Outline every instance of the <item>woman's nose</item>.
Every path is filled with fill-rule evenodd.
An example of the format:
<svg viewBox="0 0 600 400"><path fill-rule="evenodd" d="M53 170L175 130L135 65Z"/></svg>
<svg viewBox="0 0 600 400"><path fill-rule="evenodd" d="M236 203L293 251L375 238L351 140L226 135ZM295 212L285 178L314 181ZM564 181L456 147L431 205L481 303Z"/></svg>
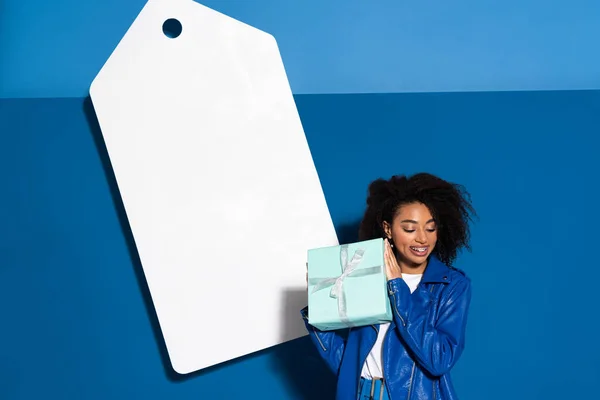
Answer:
<svg viewBox="0 0 600 400"><path fill-rule="evenodd" d="M420 243L426 243L427 240L426 235L424 231L419 230L417 234L416 241Z"/></svg>

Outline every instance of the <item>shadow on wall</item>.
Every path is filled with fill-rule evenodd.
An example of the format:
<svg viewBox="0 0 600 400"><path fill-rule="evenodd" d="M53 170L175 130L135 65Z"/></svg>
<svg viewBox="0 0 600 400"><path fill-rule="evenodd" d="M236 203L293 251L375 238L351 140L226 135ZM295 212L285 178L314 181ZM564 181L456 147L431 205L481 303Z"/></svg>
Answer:
<svg viewBox="0 0 600 400"><path fill-rule="evenodd" d="M292 387L297 398L309 400L323 400L335 398L336 378L320 357L314 345L307 336L291 341L276 347L276 351L273 358L275 370L280 371L289 387ZM299 311L307 305L307 290L289 289L283 293L283 305L282 310L285 314L280 318L283 322L282 331L282 340L287 340L299 331L306 331ZM359 220L351 223L341 224L336 227L339 242L343 244L358 241ZM293 314L288 316L290 309Z"/></svg>
<svg viewBox="0 0 600 400"><path fill-rule="evenodd" d="M174 371L170 363L166 345L164 341L157 316L143 270L140 257L137 248L121 197L117 183L95 111L90 97L88 95L83 102L83 110L95 143L102 165L121 228L126 241L139 289L142 295L143 299L162 361L165 372L169 380L178 381L184 378Z"/></svg>
<svg viewBox="0 0 600 400"><path fill-rule="evenodd" d="M166 346L142 267L140 258L122 200L95 111L90 96L83 100L83 110L99 155L122 231L127 244L139 289L143 299L167 379L173 382L180 382L224 368L268 353L273 361L274 371L282 376L294 392L296 398L311 400L330 399L335 397L335 378L322 360L308 337L304 337L227 362L186 375L181 375L174 371L171 365ZM306 290L291 289L283 293L283 311L287 313L283 319L282 334L284 340L288 340L298 332L304 329L300 311L306 304ZM340 225L336 228L340 242L345 243L355 241L358 235L358 222ZM288 315L291 309L293 314Z"/></svg>
<svg viewBox="0 0 600 400"><path fill-rule="evenodd" d="M282 317L283 325L281 329L282 340L287 342L275 347L272 358L273 368L285 381L286 387L290 388L294 394L293 398L308 400L327 400L335 398L335 377L328 368L321 358L309 337L305 336L299 339L288 341L299 332L307 332L300 311L307 303L307 290L289 289L283 292L282 306L281 310L284 314Z"/></svg>
<svg viewBox="0 0 600 400"><path fill-rule="evenodd" d="M281 334L280 339L284 342L289 341L296 337L300 333L306 333L304 322L299 311L307 305L307 293L306 288L287 288L282 292L281 309L282 314L280 320L282 323L280 330ZM348 243L357 241L358 233L359 221L348 224L342 224L336 227L337 236L340 243Z"/></svg>
<svg viewBox="0 0 600 400"><path fill-rule="evenodd" d="M361 219L358 219L354 221L349 223L343 223L336 227L336 231L338 236L339 243L342 244L352 243L358 241L358 236Z"/></svg>

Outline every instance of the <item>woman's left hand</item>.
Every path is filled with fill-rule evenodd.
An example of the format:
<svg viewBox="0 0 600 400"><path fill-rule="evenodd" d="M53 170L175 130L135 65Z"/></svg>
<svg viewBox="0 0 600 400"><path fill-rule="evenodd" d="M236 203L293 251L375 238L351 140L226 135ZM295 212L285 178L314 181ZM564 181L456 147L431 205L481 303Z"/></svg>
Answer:
<svg viewBox="0 0 600 400"><path fill-rule="evenodd" d="M398 278L402 278L401 269L397 262L396 258L388 240L389 239L385 239L385 247L384 256L386 267L386 271L387 279L390 280Z"/></svg>

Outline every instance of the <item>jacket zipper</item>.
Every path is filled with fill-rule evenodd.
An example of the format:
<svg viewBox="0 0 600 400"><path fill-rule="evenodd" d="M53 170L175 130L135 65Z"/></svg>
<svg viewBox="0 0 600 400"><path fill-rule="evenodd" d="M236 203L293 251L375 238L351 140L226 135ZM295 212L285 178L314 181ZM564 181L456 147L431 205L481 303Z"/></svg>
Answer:
<svg viewBox="0 0 600 400"><path fill-rule="evenodd" d="M433 396L433 400L436 400L436 381L434 378L432 384ZM432 284L430 287L430 294L431 292L432 294L434 285Z"/></svg>
<svg viewBox="0 0 600 400"><path fill-rule="evenodd" d="M416 366L416 364L417 363L413 362L413 366L412 368L410 380L409 389L407 400L410 400L412 392L414 375Z"/></svg>
<svg viewBox="0 0 600 400"><path fill-rule="evenodd" d="M314 327L312 328L315 334L315 336L319 342L323 350L323 351L327 351L327 350L321 340L319 336L319 335Z"/></svg>
<svg viewBox="0 0 600 400"><path fill-rule="evenodd" d="M416 362L413 362L413 367L412 367L407 400L410 400L412 392L414 376L415 371L416 367ZM388 396L390 400L392 400L392 393L388 385L388 382L386 376L386 370L385 367L383 372L384 378L384 384L388 392ZM401 316L395 306L395 295L393 295L394 299L393 303L395 312L402 322L405 327L406 325L404 320ZM386 340L389 333L389 328L382 342L382 365L383 363L383 351L385 347ZM360 378L357 387L357 400L359 399L360 391ZM437 399L436 398L435 385L435 381L433 381L433 400ZM430 293L432 293L434 285L430 285ZM376 332L379 333L375 326L371 325Z"/></svg>
<svg viewBox="0 0 600 400"><path fill-rule="evenodd" d="M413 362L413 366L411 374L409 389L408 396L407 400L410 400L412 392L414 375L415 370L416 366L416 362ZM435 400L436 395L435 394L435 382L434 380L433 387L433 400ZM432 294L434 285L432 284L430 287L430 294L431 292Z"/></svg>
<svg viewBox="0 0 600 400"><path fill-rule="evenodd" d="M406 326L406 324L404 320L400 314L399 313L396 306L396 301L395 294L392 294L392 295L394 299L393 304L393 308L395 312L395 313L402 322L403 326Z"/></svg>
<svg viewBox="0 0 600 400"><path fill-rule="evenodd" d="M315 328L311 326L313 331L315 335L315 336L319 342L320 345L323 350L323 351L327 351L327 350L321 340L318 334L318 333ZM307 320L308 322L308 318L305 318L307 317L303 315L303 319Z"/></svg>

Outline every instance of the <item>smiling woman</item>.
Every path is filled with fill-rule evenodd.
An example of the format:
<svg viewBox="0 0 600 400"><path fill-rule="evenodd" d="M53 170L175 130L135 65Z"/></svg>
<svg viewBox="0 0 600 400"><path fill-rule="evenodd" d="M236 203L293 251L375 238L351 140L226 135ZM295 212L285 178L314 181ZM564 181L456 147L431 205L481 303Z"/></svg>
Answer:
<svg viewBox="0 0 600 400"><path fill-rule="evenodd" d="M463 187L425 172L408 177L394 176L388 180L378 179L370 184L366 210L359 231L359 240L386 238L385 258L388 292L394 315L392 323L352 328L346 336L334 331L323 332L316 329L309 329L309 333L322 357L337 375L337 399L355 398L377 400L413 398L443 400L456 398L449 372L459 359L464 347L466 325L471 296L471 285L467 274L451 266L461 248L469 248L469 222L475 214L468 193Z"/></svg>
<svg viewBox="0 0 600 400"><path fill-rule="evenodd" d="M378 179L370 184L366 210L360 227L359 236L361 240L383 237L390 239L397 245L397 257L408 268L421 265L431 253L445 264L452 264L461 248L470 249L469 242L470 237L469 222L476 212L470 202L470 196L462 185L448 182L434 175L426 173L419 173L410 177L402 176L394 176L388 180ZM407 243L419 248L414 253L418 258L410 257ZM425 255L419 251L426 247ZM430 241L423 244L423 240Z"/></svg>
<svg viewBox="0 0 600 400"><path fill-rule="evenodd" d="M437 229L435 221L427 206L419 202L402 205L398 210L391 223L384 221L383 226L387 240L386 250L387 250L386 256L394 257L390 249L395 246L396 252L397 262L403 265L396 270L388 270L388 277L402 277L402 274L422 274L425 270L427 258L436 244L437 240ZM394 260L390 258L388 265L392 266Z"/></svg>

